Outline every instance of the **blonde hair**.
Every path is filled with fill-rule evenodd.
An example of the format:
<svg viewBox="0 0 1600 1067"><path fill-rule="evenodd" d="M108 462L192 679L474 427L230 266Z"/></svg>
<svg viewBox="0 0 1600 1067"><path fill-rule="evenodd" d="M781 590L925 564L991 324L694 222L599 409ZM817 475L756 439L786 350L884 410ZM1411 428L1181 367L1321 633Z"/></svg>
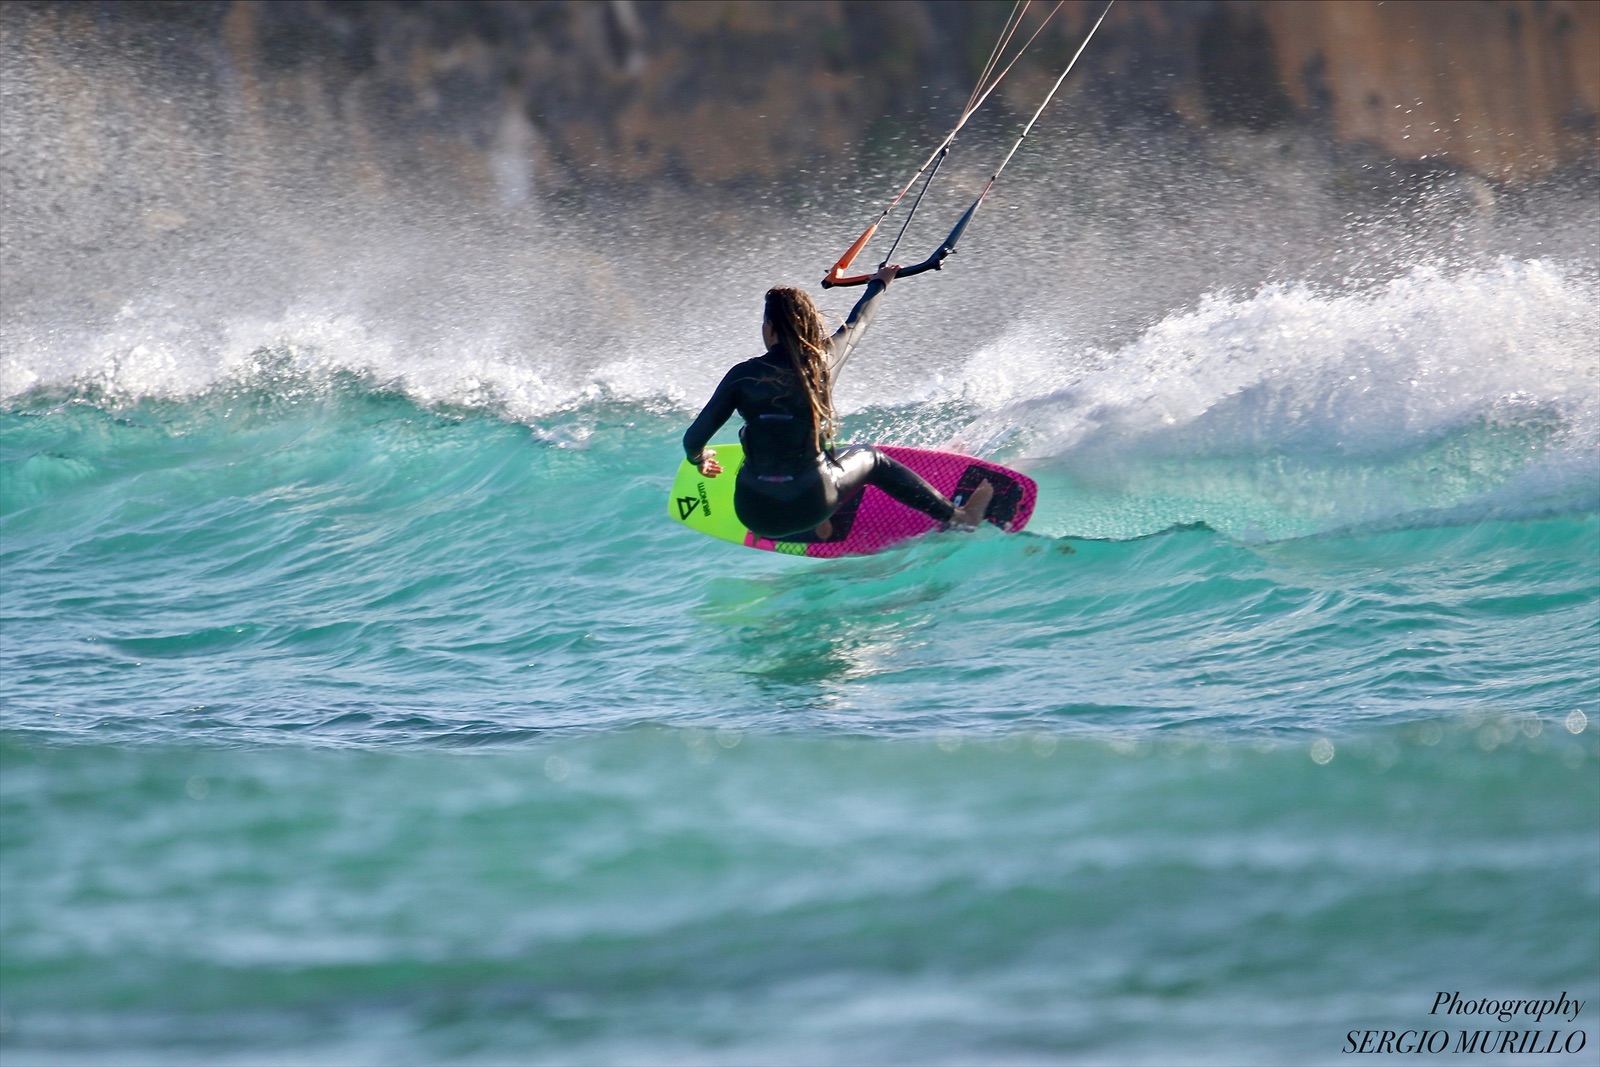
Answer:
<svg viewBox="0 0 1600 1067"><path fill-rule="evenodd" d="M831 399L830 349L826 324L809 294L794 287L773 287L766 292L765 317L777 337L777 348L787 356L808 397L812 414L813 430L819 450L832 445L836 431L836 418Z"/></svg>

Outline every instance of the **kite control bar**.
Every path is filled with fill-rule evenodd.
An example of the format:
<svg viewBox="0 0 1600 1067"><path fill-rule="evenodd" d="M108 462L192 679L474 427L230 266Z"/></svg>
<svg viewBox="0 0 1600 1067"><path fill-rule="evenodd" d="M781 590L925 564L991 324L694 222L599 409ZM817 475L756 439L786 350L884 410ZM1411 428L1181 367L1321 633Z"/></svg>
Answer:
<svg viewBox="0 0 1600 1067"><path fill-rule="evenodd" d="M881 267L888 263L956 135L970 116L983 102L1037 37L1061 5L1060 0L1010 63L991 80L989 76L998 58L1021 22L1021 15L1027 6L1019 0L993 53L956 126L877 218L855 241L824 276L821 282L823 288L846 287L864 284L872 278L871 274L849 275L845 273L896 205L906 194L919 176L932 167ZM1076 51L975 201L960 218L938 250L922 262L899 270L897 277L906 277L941 268L944 259L955 252L957 242L979 207L1071 71L1104 21L1115 1L1109 0Z"/></svg>
<svg viewBox="0 0 1600 1067"><path fill-rule="evenodd" d="M956 245L993 183L992 178L979 196L961 217L937 250L922 262L899 269L895 278L909 277L931 270L941 270L944 259L956 251ZM821 282L823 288L844 287L865 284L873 275L843 276L842 271L871 237L878 224L874 223L857 241Z"/></svg>

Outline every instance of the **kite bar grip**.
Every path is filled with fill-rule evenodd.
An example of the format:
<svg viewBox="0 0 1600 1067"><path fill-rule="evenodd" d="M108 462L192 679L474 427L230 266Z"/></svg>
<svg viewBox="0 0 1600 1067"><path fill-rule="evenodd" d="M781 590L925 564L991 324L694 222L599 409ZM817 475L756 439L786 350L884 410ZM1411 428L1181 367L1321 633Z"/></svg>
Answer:
<svg viewBox="0 0 1600 1067"><path fill-rule="evenodd" d="M847 287L861 285L871 280L872 275L865 274L853 276L845 276L839 273L840 268L836 267L822 278L821 284L824 289L836 287Z"/></svg>
<svg viewBox="0 0 1600 1067"><path fill-rule="evenodd" d="M895 275L896 279L913 276L931 270L941 270L943 259L955 250L947 246L942 246L932 256L918 264L900 269ZM871 281L875 275L842 276L831 273L822 279L822 288L848 287L861 285Z"/></svg>
<svg viewBox="0 0 1600 1067"><path fill-rule="evenodd" d="M955 250L942 246L937 252L921 263L901 269L896 275L896 279L914 276L932 270L941 270L944 258Z"/></svg>

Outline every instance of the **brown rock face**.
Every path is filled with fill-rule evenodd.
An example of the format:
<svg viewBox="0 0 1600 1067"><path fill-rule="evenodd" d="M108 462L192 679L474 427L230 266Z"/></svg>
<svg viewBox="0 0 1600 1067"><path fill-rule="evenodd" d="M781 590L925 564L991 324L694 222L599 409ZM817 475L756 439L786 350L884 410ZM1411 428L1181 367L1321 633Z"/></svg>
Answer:
<svg viewBox="0 0 1600 1067"><path fill-rule="evenodd" d="M1371 142L1401 160L1444 160L1492 179L1513 181L1535 177L1575 160L1595 158L1600 107L1600 4L1559 0L1554 2L1444 3L1410 2L1292 3L1258 5L1261 22L1270 32L1279 81L1302 112L1325 112L1339 140Z"/></svg>
<svg viewBox="0 0 1600 1067"><path fill-rule="evenodd" d="M7 3L0 12L9 126L13 137L60 136L69 165L60 181L83 182L134 146L188 183L217 180L380 189L424 176L484 203L516 204L595 182L757 188L809 170L837 170L897 130L936 135L959 109L1001 27L1010 5L952 0L749 2L726 0L423 4L390 2L285 4L234 0L229 3ZM1600 4L1570 0L1212 2L1121 0L1050 117L1063 128L1226 127L1254 131L1296 126L1325 131L1331 144L1363 142L1396 160L1438 162L1507 183L1536 178L1568 164L1596 160L1600 85ZM1000 114L1026 116L1102 7L1098 0L1069 0L995 99ZM1022 32L1032 32L1052 5L1031 7Z"/></svg>

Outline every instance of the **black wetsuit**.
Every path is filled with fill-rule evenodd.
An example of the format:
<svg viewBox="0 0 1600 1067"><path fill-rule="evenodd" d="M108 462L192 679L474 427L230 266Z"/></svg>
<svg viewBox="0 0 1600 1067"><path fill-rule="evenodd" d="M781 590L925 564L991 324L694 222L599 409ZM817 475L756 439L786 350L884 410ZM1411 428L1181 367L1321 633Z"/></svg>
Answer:
<svg viewBox="0 0 1600 1067"><path fill-rule="evenodd" d="M873 447L865 445L819 450L813 431L809 399L790 362L780 350L770 349L761 356L740 363L729 371L685 435L683 445L690 462L696 461L714 433L737 411L746 421L741 433L745 458L735 481L735 512L744 525L760 536L777 539L808 532L826 520L845 502L867 485L875 485L891 497L944 523L954 516L953 504L914 472ZM831 342L830 370L838 368L849 355L874 314L883 285L874 280Z"/></svg>

